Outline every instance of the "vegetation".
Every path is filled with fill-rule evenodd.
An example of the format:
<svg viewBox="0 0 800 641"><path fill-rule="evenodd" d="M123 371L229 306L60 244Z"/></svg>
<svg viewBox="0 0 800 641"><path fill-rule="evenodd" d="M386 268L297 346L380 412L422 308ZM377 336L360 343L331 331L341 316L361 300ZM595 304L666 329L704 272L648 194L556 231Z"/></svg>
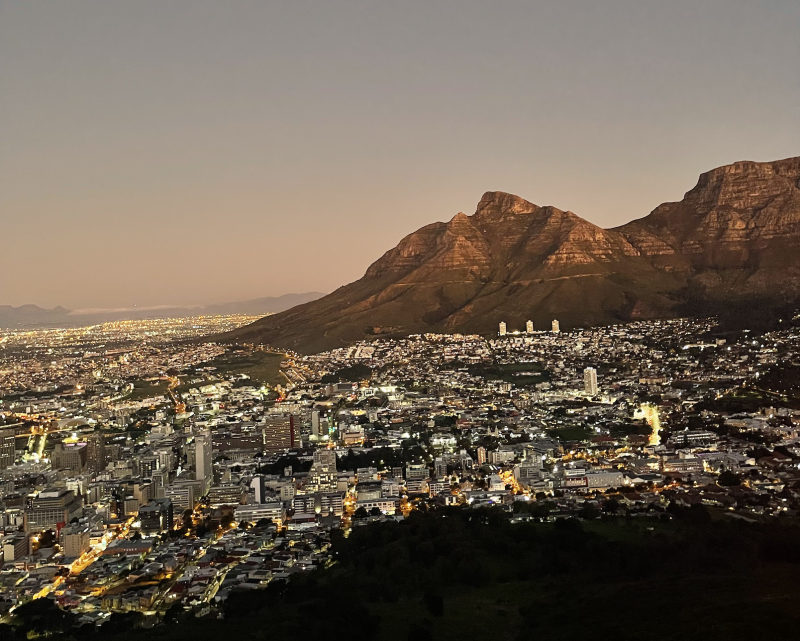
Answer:
<svg viewBox="0 0 800 641"><path fill-rule="evenodd" d="M137 401L156 396L161 396L167 393L168 386L167 381L163 380L146 381L144 380L138 380L134 382L134 387L131 393L126 400Z"/></svg>
<svg viewBox="0 0 800 641"><path fill-rule="evenodd" d="M336 563L332 568L295 576L290 583L274 580L262 591L233 592L225 606L225 620L189 618L142 631L112 626L90 636L153 641L181 641L225 638L260 639L437 639L570 639L590 634L596 638L673 640L728 639L792 639L800 619L795 604L800 592L796 578L800 563L800 527L775 521L764 526L711 517L704 507L674 508L658 517L642 519L607 516L621 509L617 499L608 499L586 524L570 518L550 523L510 523L507 513L498 508L449 508L433 514L414 513L404 522L378 522L354 528L347 539L337 532L333 540Z"/></svg>
<svg viewBox="0 0 800 641"><path fill-rule="evenodd" d="M487 380L501 380L505 382L512 382L519 386L527 386L549 380L549 374L540 363L534 362L528 363L494 364L490 365L480 364L468 366L468 371L475 376L480 376Z"/></svg>
<svg viewBox="0 0 800 641"><path fill-rule="evenodd" d="M246 375L256 383L267 385L286 385L287 380L281 372L280 363L285 359L287 355L266 351L256 350L249 353L240 353L236 352L223 355L211 361L208 365L217 368L217 373L233 375Z"/></svg>
<svg viewBox="0 0 800 641"><path fill-rule="evenodd" d="M350 382L358 382L370 379L373 372L371 368L363 364L356 364L349 367L342 368L334 373L327 374L321 378L321 383Z"/></svg>

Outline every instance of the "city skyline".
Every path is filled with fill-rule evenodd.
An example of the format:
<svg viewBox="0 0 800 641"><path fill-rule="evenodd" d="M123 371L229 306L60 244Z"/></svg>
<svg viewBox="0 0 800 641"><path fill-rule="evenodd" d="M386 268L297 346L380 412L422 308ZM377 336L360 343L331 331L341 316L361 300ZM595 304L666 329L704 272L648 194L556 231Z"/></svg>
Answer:
<svg viewBox="0 0 800 641"><path fill-rule="evenodd" d="M256 4L75 2L68 5L5 3L0 11L1 105L5 124L0 152L0 207L8 268L0 276L0 304L96 308L203 304L306 291L330 291L362 276L366 267L409 232L462 211L470 215L484 190L505 190L540 204L567 209L605 228L644 216L663 201L678 200L700 172L739 160L765 161L796 155L800 136L800 86L787 80L800 63L795 36L800 10L793 2L775 2L766 7L743 2L673 3L667 8L618 1L598 7L583 3L446 3L373 8L355 2L268 7Z"/></svg>

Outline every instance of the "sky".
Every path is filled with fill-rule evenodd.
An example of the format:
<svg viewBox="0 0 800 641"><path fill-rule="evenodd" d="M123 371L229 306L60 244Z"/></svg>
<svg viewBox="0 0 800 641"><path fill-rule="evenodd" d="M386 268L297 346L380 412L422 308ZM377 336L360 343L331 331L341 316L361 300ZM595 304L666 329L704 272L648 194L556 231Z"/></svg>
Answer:
<svg viewBox="0 0 800 641"><path fill-rule="evenodd" d="M56 1L0 0L0 304L87 308L204 304L307 291L330 291L362 276L368 265L419 226L472 212L485 190L508 191L538 204L568 209L598 225L611 227L645 215L663 201L679 200L703 171L739 160L765 161L800 155L800 3L795 0L681 0L425 1L136 0Z"/></svg>

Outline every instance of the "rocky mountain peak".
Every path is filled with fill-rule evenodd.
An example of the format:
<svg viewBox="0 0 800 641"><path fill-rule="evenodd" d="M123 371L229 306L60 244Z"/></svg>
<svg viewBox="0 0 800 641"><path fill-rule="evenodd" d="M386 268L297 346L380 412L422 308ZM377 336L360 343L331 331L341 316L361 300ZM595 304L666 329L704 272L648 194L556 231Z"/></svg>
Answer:
<svg viewBox="0 0 800 641"><path fill-rule="evenodd" d="M493 333L501 319L518 327L531 318L537 327L546 327L556 317L564 328L619 322L627 319L681 316L686 291L703 291L708 300L721 301L756 295L788 296L800 292L800 157L770 163L738 162L703 173L681 202L663 203L648 216L614 229L603 229L569 211L550 206L541 207L515 195L498 191L485 192L472 217L460 212L447 222L432 223L408 235L368 268L364 277L318 300L266 318L229 335L235 340L251 340L307 352L329 349L371 336L398 336L419 332Z"/></svg>
<svg viewBox="0 0 800 641"><path fill-rule="evenodd" d="M504 214L529 214L538 212L541 208L534 204L518 196L504 192L496 191L490 191L485 193L479 202L477 207L475 217L482 219L488 219L495 218Z"/></svg>

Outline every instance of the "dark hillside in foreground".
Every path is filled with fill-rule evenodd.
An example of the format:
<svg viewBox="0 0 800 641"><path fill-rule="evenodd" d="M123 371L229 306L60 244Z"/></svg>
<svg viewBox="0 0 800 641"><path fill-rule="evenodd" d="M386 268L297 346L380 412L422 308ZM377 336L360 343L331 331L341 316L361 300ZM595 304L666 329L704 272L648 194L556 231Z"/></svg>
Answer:
<svg viewBox="0 0 800 641"><path fill-rule="evenodd" d="M264 590L233 593L227 602L225 620L191 618L147 630L115 633L112 638L164 641L228 639L326 639L451 640L470 638L559 640L580 638L676 640L795 639L800 613L796 606L800 593L800 529L794 525L742 523L720 513L712 518L703 506L674 510L674 517L614 517L582 523L575 520L512 524L502 510L453 508L435 515L415 514L404 523L377 523L354 528L349 538L335 539L336 566L294 578L288 586L274 581ZM102 631L86 638L111 638Z"/></svg>

